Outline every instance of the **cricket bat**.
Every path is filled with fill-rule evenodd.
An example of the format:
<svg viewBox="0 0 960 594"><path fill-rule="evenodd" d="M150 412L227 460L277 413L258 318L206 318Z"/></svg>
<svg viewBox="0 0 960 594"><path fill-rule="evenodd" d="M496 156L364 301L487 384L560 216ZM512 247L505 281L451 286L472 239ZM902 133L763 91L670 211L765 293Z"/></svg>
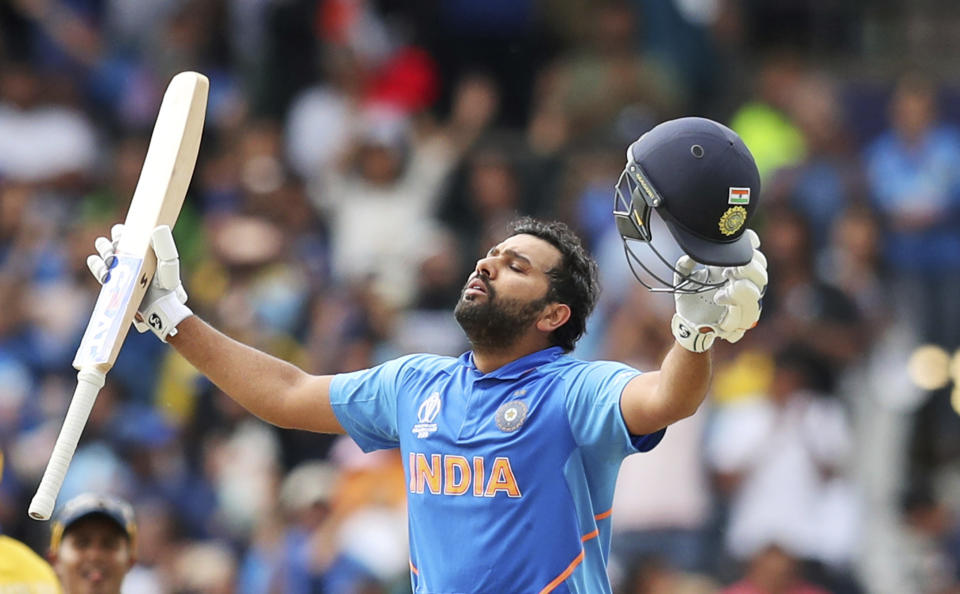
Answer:
<svg viewBox="0 0 960 594"><path fill-rule="evenodd" d="M113 365L156 268L156 259L149 240L155 227L166 224L172 228L177 220L196 163L205 116L209 82L205 76L195 72L183 72L174 76L165 92L138 182L124 223L125 229L116 249L116 261L110 271L109 280L103 284L73 363L78 372L78 384L42 479L29 508L29 516L40 521L49 519L84 426L108 372Z"/></svg>

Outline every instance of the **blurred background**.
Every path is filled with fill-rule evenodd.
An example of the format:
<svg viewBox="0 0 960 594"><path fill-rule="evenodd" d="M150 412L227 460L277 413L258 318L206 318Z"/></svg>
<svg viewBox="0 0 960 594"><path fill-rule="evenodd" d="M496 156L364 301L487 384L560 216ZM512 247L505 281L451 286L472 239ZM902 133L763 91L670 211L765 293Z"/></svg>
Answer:
<svg viewBox="0 0 960 594"><path fill-rule="evenodd" d="M960 11L951 0L423 0L5 0L0 7L0 444L5 457L0 496L1 530L44 552L48 527L25 514L76 383L71 361L99 288L83 264L96 238L122 219L135 186L164 87L176 71L199 70L212 80L199 164L175 232L192 309L228 334L319 373L350 371L418 350L456 356L468 348L451 312L467 273L517 213L564 219L578 230L600 262L605 292L576 355L655 368L671 342L672 300L655 298L632 280L610 213L626 145L659 121L685 115L709 116L734 127L754 153L763 177L762 208L756 222L771 269L762 323L741 342L717 348L714 392L698 414L673 426L656 451L624 462L613 515L615 534L610 572L619 594L804 592L945 594L960 592L960 392L953 392L960 366L960 169L960 74L955 63ZM135 503L140 527L139 562L127 579L125 593L399 593L409 591L403 470L395 451L364 455L346 438L275 429L242 411L155 337L132 332L98 399L59 499L106 489Z"/></svg>

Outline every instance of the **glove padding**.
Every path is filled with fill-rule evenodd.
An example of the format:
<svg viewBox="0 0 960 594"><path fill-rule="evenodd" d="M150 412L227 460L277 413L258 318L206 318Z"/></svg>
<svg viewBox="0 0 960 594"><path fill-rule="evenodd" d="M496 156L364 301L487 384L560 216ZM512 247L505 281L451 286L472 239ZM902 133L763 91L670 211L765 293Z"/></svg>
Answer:
<svg viewBox="0 0 960 594"><path fill-rule="evenodd" d="M760 239L753 230L746 230L754 251L751 261L745 265L737 267L706 266L696 271L697 263L688 256L682 256L675 265L674 286L678 285L687 277L695 283L711 284L724 283L717 288L697 293L679 293L675 295L676 312L671 323L671 328L678 343L688 350L699 353L708 350L718 337L733 343L741 339L746 331L757 324L761 311L761 299L767 284L766 258L759 249Z"/></svg>
<svg viewBox="0 0 960 594"><path fill-rule="evenodd" d="M169 226L163 225L155 228L151 236L151 245L157 257L157 268L152 281L145 294L133 323L138 332L142 333L150 330L165 343L168 337L177 334L176 326L184 319L192 315L192 311L184 305L187 300L187 294L181 283L179 268L179 255ZM101 236L94 242L98 253L87 257L87 266L101 284L109 280L110 272L116 261L116 249L124 230L123 224L117 224L111 228L111 240Z"/></svg>

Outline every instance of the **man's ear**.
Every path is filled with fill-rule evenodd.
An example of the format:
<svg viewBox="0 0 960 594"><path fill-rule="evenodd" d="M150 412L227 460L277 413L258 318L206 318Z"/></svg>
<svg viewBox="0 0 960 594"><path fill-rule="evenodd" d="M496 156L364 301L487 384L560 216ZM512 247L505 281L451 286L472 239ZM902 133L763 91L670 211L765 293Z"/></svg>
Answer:
<svg viewBox="0 0 960 594"><path fill-rule="evenodd" d="M537 322L537 329L546 333L550 333L562 326L569 320L572 312L568 305L561 303L551 303L545 307Z"/></svg>
<svg viewBox="0 0 960 594"><path fill-rule="evenodd" d="M127 569L128 571L137 563L138 559L136 543L136 539L132 538L128 536L127 544L128 550L128 558Z"/></svg>

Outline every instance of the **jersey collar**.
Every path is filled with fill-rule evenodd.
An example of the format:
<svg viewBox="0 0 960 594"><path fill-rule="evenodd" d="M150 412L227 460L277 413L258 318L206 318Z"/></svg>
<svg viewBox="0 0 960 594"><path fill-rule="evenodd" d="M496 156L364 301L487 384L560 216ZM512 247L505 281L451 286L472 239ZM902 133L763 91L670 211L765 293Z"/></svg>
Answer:
<svg viewBox="0 0 960 594"><path fill-rule="evenodd" d="M460 363L469 369L475 379L501 379L505 380L516 379L547 363L554 361L564 354L563 348L559 346L554 346L530 354L515 360L485 375L477 369L473 359L473 352L469 351L461 355L459 359Z"/></svg>

